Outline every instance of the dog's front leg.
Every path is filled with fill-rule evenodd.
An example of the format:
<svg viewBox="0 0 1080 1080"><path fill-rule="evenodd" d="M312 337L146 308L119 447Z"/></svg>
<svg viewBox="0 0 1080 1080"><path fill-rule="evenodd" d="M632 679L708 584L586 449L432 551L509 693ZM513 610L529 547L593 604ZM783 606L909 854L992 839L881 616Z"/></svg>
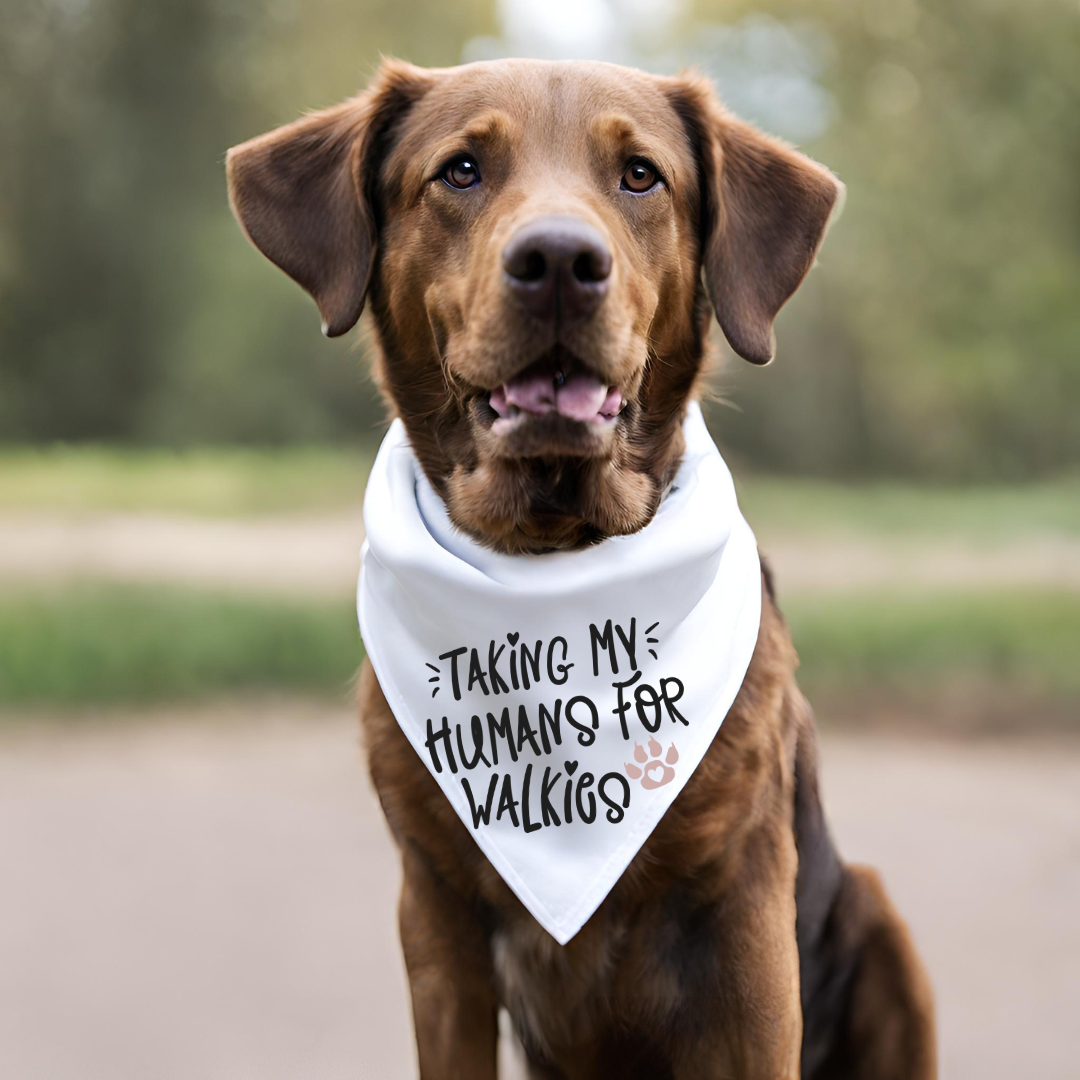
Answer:
<svg viewBox="0 0 1080 1080"><path fill-rule="evenodd" d="M403 855L403 883L399 906L400 935L409 979L421 1080L496 1080L497 1008L487 941L472 912L458 894L436 876L421 854L406 849Z"/></svg>
<svg viewBox="0 0 1080 1080"><path fill-rule="evenodd" d="M697 1035L680 1046L675 1063L675 1080L799 1080L802 1030L798 953L795 929L794 846L789 839L775 837L762 848L772 848L776 859L770 866L758 857L750 860L743 880L725 895L712 936L714 967L711 991L698 993L691 1005L698 1017Z"/></svg>

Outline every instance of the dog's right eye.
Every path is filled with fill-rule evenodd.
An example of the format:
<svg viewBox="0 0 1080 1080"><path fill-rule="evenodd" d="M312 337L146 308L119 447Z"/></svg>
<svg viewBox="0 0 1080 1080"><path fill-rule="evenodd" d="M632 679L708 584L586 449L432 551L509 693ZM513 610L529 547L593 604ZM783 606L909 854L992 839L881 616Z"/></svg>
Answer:
<svg viewBox="0 0 1080 1080"><path fill-rule="evenodd" d="M462 157L453 160L445 167L441 175L443 180L448 186L461 190L470 188L479 182L480 178L477 166L470 158Z"/></svg>

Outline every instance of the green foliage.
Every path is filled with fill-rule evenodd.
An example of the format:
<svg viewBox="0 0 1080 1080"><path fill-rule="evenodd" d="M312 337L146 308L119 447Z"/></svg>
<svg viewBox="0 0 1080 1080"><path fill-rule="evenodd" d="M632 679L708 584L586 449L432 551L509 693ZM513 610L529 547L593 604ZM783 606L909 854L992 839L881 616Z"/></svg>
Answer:
<svg viewBox="0 0 1080 1080"><path fill-rule="evenodd" d="M257 599L185 589L88 584L61 591L3 593L0 597L0 705L83 705L180 700L253 690L272 690L343 696L364 654L351 603Z"/></svg>

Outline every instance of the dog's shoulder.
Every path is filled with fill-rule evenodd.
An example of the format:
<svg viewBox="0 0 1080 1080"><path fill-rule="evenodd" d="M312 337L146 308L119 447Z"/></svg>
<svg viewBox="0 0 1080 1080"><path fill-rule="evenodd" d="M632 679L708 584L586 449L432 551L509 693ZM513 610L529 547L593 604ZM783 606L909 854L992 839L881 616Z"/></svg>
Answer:
<svg viewBox="0 0 1080 1080"><path fill-rule="evenodd" d="M449 885L464 898L482 903L484 896L510 901L512 894L477 846L438 784L407 739L393 715L370 661L365 660L357 683L361 739L372 781L396 844L427 865L433 876Z"/></svg>

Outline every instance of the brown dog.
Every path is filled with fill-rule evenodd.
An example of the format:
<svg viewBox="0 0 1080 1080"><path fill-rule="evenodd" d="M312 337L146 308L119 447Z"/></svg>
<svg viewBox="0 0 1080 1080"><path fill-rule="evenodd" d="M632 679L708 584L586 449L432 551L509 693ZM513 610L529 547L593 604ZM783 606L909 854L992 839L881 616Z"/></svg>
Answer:
<svg viewBox="0 0 1080 1080"><path fill-rule="evenodd" d="M227 172L234 211L254 244L315 297L329 336L349 331L370 296L378 345L377 375L390 406L403 420L420 463L460 528L505 553L572 548L641 529L657 510L683 451L680 422L703 369L710 304L735 352L760 365L773 357L772 319L809 270L842 187L825 168L729 116L698 77L662 78L606 64L508 61L431 71L388 61L366 94L232 149ZM496 1075L497 1013L507 1008L536 1077L798 1078L926 1080L936 1074L930 985L902 923L872 871L840 863L818 802L813 717L795 682L796 656L766 575L759 643L739 696L691 780L589 923L563 948L541 929L487 862L395 722L369 665L361 676L361 712L373 778L405 866L399 919L423 1077L480 1080ZM567 380L587 391L610 423L586 423L553 400Z"/></svg>

